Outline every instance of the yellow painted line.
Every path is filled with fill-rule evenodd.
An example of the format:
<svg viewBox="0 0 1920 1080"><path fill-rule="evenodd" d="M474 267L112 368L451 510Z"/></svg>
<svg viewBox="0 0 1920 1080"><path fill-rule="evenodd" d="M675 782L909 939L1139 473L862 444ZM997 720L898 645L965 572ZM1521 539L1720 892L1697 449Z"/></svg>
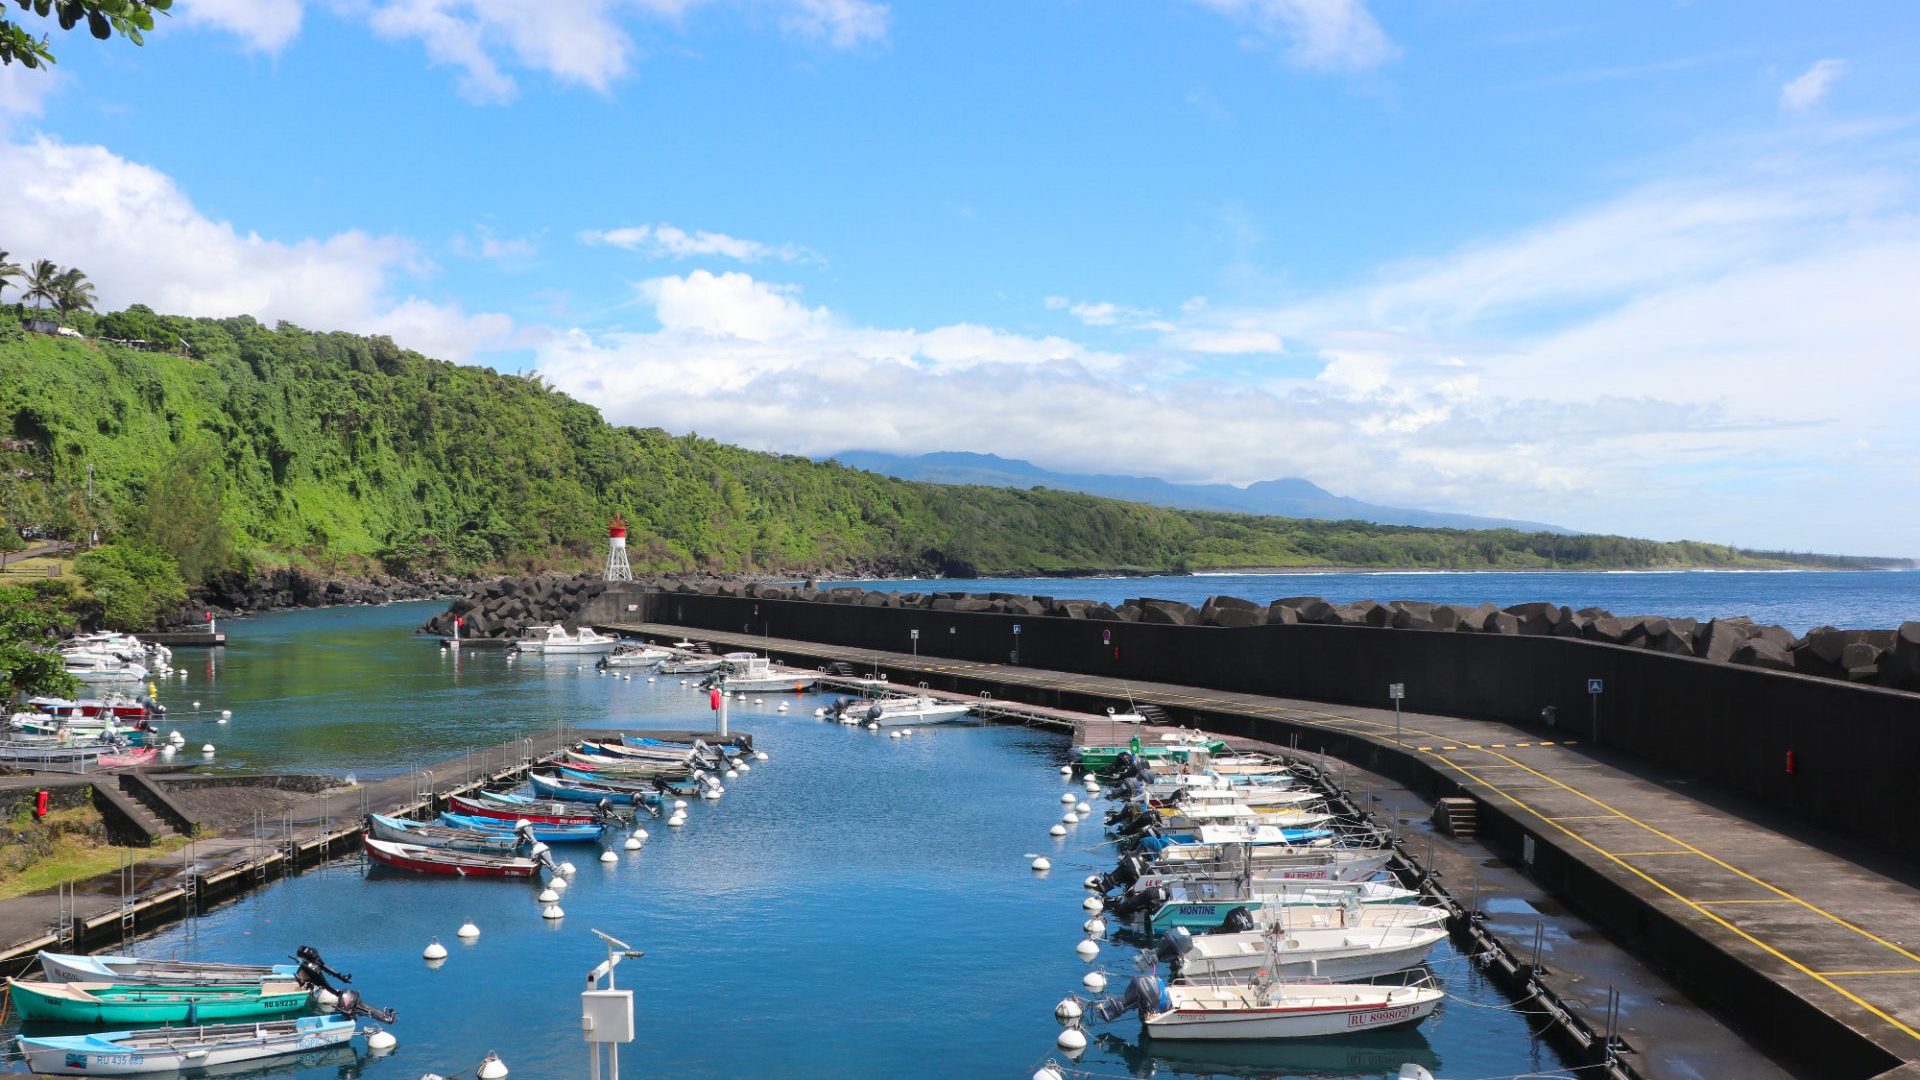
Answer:
<svg viewBox="0 0 1920 1080"><path fill-rule="evenodd" d="M1876 976L1920 975L1920 968L1857 970L1829 971L1818 973L1825 976L1838 977Z"/></svg>
<svg viewBox="0 0 1920 1080"><path fill-rule="evenodd" d="M1503 749L1507 748L1507 744L1490 744L1491 748L1496 749Z"/></svg>
<svg viewBox="0 0 1920 1080"><path fill-rule="evenodd" d="M1605 821L1626 818L1626 815L1615 812L1610 814L1575 816L1549 817L1544 819L1555 823L1564 822Z"/></svg>
<svg viewBox="0 0 1920 1080"><path fill-rule="evenodd" d="M1428 752L1432 750L1432 746L1420 746L1416 749L1421 752Z"/></svg>
<svg viewBox="0 0 1920 1080"><path fill-rule="evenodd" d="M1541 741L1536 745L1543 746L1551 746L1556 745L1554 741Z"/></svg>
<svg viewBox="0 0 1920 1080"><path fill-rule="evenodd" d="M1457 746L1444 746L1442 749L1446 751L1455 751L1459 749Z"/></svg>
<svg viewBox="0 0 1920 1080"><path fill-rule="evenodd" d="M1542 814L1520 799L1493 785L1487 785L1516 806L1547 822L1570 838L1613 862L1623 870L1700 913L1751 944L1813 979L1893 1026L1916 1041L1920 1041L1919 1031L1777 948L1682 894L1662 881ZM1858 933L1909 959L1920 962L1920 957L1825 910L1686 844L1662 831L1633 819L1592 796L1534 770L1526 769L1541 778L1637 824L1679 846L1688 848L1727 870ZM1441 758L1450 766L1461 769L1457 763Z"/></svg>
<svg viewBox="0 0 1920 1080"><path fill-rule="evenodd" d="M1529 742L1521 742L1514 744L1517 747L1523 748L1530 747L1532 744Z"/></svg>
<svg viewBox="0 0 1920 1080"><path fill-rule="evenodd" d="M1796 903L1796 901L1774 898L1766 899L1739 899L1701 900L1689 901L1697 906L1748 905L1779 905Z"/></svg>
<svg viewBox="0 0 1920 1080"><path fill-rule="evenodd" d="M1615 854L1622 858L1660 856L1692 856L1698 853L1684 850L1660 850L1653 851L1619 852Z"/></svg>

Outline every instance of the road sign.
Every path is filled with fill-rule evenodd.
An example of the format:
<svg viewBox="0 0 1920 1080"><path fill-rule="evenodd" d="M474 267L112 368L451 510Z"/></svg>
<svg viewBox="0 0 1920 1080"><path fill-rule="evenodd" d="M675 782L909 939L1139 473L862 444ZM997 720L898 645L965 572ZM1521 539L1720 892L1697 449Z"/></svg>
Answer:
<svg viewBox="0 0 1920 1080"><path fill-rule="evenodd" d="M1603 693L1604 688L1602 679L1595 678L1587 679L1587 692L1591 695L1599 695Z"/></svg>
<svg viewBox="0 0 1920 1080"><path fill-rule="evenodd" d="M1012 633L1015 635L1019 635L1022 629L1020 624L1014 624L1012 628Z"/></svg>
<svg viewBox="0 0 1920 1080"><path fill-rule="evenodd" d="M920 632L917 628L910 630L910 638L913 640L918 640L920 636Z"/></svg>
<svg viewBox="0 0 1920 1080"><path fill-rule="evenodd" d="M1392 683L1389 688L1389 693L1390 699L1398 701L1404 699L1405 695L1405 683Z"/></svg>

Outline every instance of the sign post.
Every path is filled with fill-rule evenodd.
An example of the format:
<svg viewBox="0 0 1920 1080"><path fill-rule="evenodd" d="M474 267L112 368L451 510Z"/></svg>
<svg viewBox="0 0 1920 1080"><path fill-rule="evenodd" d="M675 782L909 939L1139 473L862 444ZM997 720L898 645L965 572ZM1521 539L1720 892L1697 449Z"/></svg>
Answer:
<svg viewBox="0 0 1920 1080"><path fill-rule="evenodd" d="M1590 737L1596 746L1600 744L1600 718L1599 713L1601 696L1604 691L1604 684L1602 679L1590 677L1587 681L1587 689L1590 697L1591 707L1591 730Z"/></svg>
<svg viewBox="0 0 1920 1080"><path fill-rule="evenodd" d="M728 726L727 696L723 686L716 686L710 690L710 707L716 714L717 718L716 735L724 739L729 735Z"/></svg>
<svg viewBox="0 0 1920 1080"><path fill-rule="evenodd" d="M1019 661L1019 641L1022 630L1020 623L1012 625L1013 647L1011 654L1011 664L1018 667Z"/></svg>
<svg viewBox="0 0 1920 1080"><path fill-rule="evenodd" d="M1401 703L1405 695L1405 683L1392 683L1389 687L1389 695L1394 704L1395 718L1395 742L1398 746L1402 740L1402 724Z"/></svg>
<svg viewBox="0 0 1920 1080"><path fill-rule="evenodd" d="M920 632L917 628L910 630L910 638L912 645L913 656L917 661L917 644L920 637Z"/></svg>

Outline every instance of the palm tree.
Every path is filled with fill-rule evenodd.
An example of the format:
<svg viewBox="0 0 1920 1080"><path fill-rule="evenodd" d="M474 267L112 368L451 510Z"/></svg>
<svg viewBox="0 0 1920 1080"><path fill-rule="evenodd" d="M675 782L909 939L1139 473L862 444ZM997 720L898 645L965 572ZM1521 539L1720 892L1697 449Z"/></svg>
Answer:
<svg viewBox="0 0 1920 1080"><path fill-rule="evenodd" d="M0 249L0 294L2 294L9 285L9 280L22 276L22 269L19 265L11 263L9 259L10 253Z"/></svg>
<svg viewBox="0 0 1920 1080"><path fill-rule="evenodd" d="M26 288L23 294L24 298L34 301L36 314L41 310L44 303L57 301L58 291L61 274L60 268L48 260L42 259L34 262L28 270L26 276Z"/></svg>
<svg viewBox="0 0 1920 1080"><path fill-rule="evenodd" d="M79 269L71 268L60 275L56 282L53 300L63 319L67 315L76 310L93 310L95 303L94 286Z"/></svg>

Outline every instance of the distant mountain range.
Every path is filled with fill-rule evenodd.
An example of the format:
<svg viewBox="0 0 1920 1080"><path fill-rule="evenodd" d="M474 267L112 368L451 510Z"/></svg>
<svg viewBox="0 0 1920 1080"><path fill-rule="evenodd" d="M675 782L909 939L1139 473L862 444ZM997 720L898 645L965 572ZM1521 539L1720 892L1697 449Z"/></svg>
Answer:
<svg viewBox="0 0 1920 1080"><path fill-rule="evenodd" d="M1510 529L1571 535L1574 531L1546 523L1378 505L1332 493L1303 478L1287 478L1256 482L1243 488L1224 484L1181 484L1152 477L1054 472L1024 460L967 452L939 452L913 456L854 450L830 456L843 465L911 481L1019 488L1044 487L1172 508L1299 518L1366 521L1381 524L1460 529Z"/></svg>

